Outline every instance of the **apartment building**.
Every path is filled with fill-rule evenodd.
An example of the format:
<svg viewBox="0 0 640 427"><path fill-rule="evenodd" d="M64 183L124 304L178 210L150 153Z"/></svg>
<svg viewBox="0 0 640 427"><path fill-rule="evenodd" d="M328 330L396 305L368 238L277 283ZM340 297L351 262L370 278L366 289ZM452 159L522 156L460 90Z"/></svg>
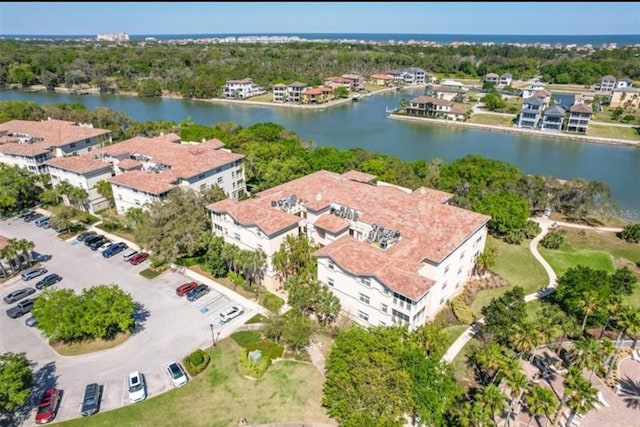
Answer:
<svg viewBox="0 0 640 427"><path fill-rule="evenodd" d="M280 103L302 103L302 94L309 86L305 83L298 82L294 82L288 85L284 84L277 84L273 86L273 102Z"/></svg>
<svg viewBox="0 0 640 427"><path fill-rule="evenodd" d="M271 258L287 236L306 235L321 248L315 252L318 268L318 280L327 285L339 299L344 313L363 326L402 324L414 329L432 318L445 303L462 290L473 269L476 257L483 251L486 240L489 217L449 205L450 194L422 187L414 191L380 182L374 184L375 176L355 171L339 174L326 171L320 171L259 193L253 198L242 201L228 199L210 205L213 233L245 250L262 250L267 254L266 284L271 287L276 278Z"/></svg>
<svg viewBox="0 0 640 427"><path fill-rule="evenodd" d="M106 201L100 198L94 184L103 179L111 183L116 209L119 214L124 214L129 208L142 207L156 200L162 200L170 190L179 186L191 188L197 190L216 185L225 191L228 196L234 198L242 197L246 190L244 170L242 162L243 155L233 153L223 148L224 144L216 139L195 143L183 143L176 134L167 134L155 138L137 137L77 157L56 159L46 162L54 185L65 180L88 191L90 210L99 210Z"/></svg>
<svg viewBox="0 0 640 427"><path fill-rule="evenodd" d="M46 173L45 163L48 159L86 153L111 141L111 130L94 128L92 124L78 123L50 119L39 121L13 120L0 124L0 163L25 168L37 174Z"/></svg>
<svg viewBox="0 0 640 427"><path fill-rule="evenodd" d="M223 87L223 95L225 98L240 99L248 98L266 93L265 89L254 83L252 79L248 78L240 80L227 80L225 85Z"/></svg>

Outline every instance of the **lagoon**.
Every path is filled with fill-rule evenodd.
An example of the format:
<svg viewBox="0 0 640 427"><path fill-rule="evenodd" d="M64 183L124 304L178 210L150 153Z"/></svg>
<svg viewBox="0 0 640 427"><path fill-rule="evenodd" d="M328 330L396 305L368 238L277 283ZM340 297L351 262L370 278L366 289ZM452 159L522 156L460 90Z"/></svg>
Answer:
<svg viewBox="0 0 640 427"><path fill-rule="evenodd" d="M63 103L80 103L91 109L104 107L123 112L136 120L170 120L178 122L187 119L199 124L208 125L230 121L246 126L262 122L274 122L297 133L302 138L319 146L331 146L341 149L360 148L394 155L404 160L430 159L438 157L448 162L470 154L478 154L517 165L523 173L554 176L563 179L580 178L603 181L610 186L621 210L619 215L635 221L640 221L640 149L635 147L607 145L574 141L550 137L528 136L422 123L411 123L386 119L385 108L396 108L403 97L409 99L420 94L421 90L409 90L361 98L358 102L317 110L307 110L231 104L215 104L203 101L168 99L144 99L135 97L112 95L72 95L49 92L29 92L14 90L0 90L0 100L30 100L40 104Z"/></svg>

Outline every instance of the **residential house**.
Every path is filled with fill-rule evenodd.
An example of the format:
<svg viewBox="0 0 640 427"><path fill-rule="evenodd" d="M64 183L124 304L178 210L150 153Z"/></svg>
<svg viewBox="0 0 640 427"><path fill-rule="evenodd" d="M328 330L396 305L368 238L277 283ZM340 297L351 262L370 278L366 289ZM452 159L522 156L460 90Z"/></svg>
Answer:
<svg viewBox="0 0 640 427"><path fill-rule="evenodd" d="M566 131L573 132L586 133L588 129L588 125L590 120L593 113L592 108L590 105L582 103L575 103L569 108L570 114L567 123Z"/></svg>
<svg viewBox="0 0 640 427"><path fill-rule="evenodd" d="M435 74L430 72L425 72L425 83L433 83L437 82L437 78Z"/></svg>
<svg viewBox="0 0 640 427"><path fill-rule="evenodd" d="M627 78L620 78L622 79L618 79L616 83L616 89L623 88L631 88L633 85L633 81Z"/></svg>
<svg viewBox="0 0 640 427"><path fill-rule="evenodd" d="M359 92L365 89L365 84L364 79L361 75L355 74L343 74L342 77L351 81L350 91L355 92Z"/></svg>
<svg viewBox="0 0 640 427"><path fill-rule="evenodd" d="M404 80L404 84L408 86L421 85L425 85L425 72L423 69L416 67L411 67L402 69Z"/></svg>
<svg viewBox="0 0 640 427"><path fill-rule="evenodd" d="M288 85L282 84L277 84L273 86L273 102L284 103L302 103L302 94L308 86L307 84L299 82L294 82Z"/></svg>
<svg viewBox="0 0 640 427"><path fill-rule="evenodd" d="M566 114L566 110L562 106L558 105L553 105L545 110L542 121L541 129L544 131L560 132L563 128L564 119Z"/></svg>
<svg viewBox="0 0 640 427"><path fill-rule="evenodd" d="M307 88L302 94L302 104L321 104L329 101L334 99L334 90L329 87L319 87L317 88Z"/></svg>
<svg viewBox="0 0 640 427"><path fill-rule="evenodd" d="M611 96L610 103L610 107L619 107L636 108L640 108L640 89L638 88L626 87L628 88L624 88L614 89Z"/></svg>
<svg viewBox="0 0 640 427"><path fill-rule="evenodd" d="M390 83L394 86L404 86L405 82L404 77L404 72L401 70L393 70L386 73L387 74L392 77L392 83Z"/></svg>
<svg viewBox="0 0 640 427"><path fill-rule="evenodd" d="M377 86L383 86L387 87L392 85L393 81L393 77L388 74L372 74L370 77L370 83Z"/></svg>
<svg viewBox="0 0 640 427"><path fill-rule="evenodd" d="M50 119L39 121L13 120L0 124L0 163L27 169L37 174L46 173L45 163L48 159L85 153L112 141L110 130L94 128L92 124Z"/></svg>
<svg viewBox="0 0 640 427"><path fill-rule="evenodd" d="M343 77L339 77L333 76L334 77L329 77L324 80L323 85L328 88L335 89L339 87L343 87L351 91L352 85L352 80Z"/></svg>
<svg viewBox="0 0 640 427"><path fill-rule="evenodd" d="M266 93L266 90L254 83L252 79L248 78L240 80L227 80L225 85L223 87L223 95L225 98L240 99L244 99L259 95Z"/></svg>
<svg viewBox="0 0 640 427"><path fill-rule="evenodd" d="M502 86L510 86L512 82L513 78L512 74L508 73L505 73L500 76L498 84Z"/></svg>
<svg viewBox="0 0 640 427"><path fill-rule="evenodd" d="M526 128L537 129L541 120L544 101L541 99L534 96L523 100L522 108L518 118L517 126L521 128Z"/></svg>
<svg viewBox="0 0 640 427"><path fill-rule="evenodd" d="M496 85L498 84L500 76L498 74L494 73L489 73L485 75L484 79L484 83L488 83Z"/></svg>
<svg viewBox="0 0 640 427"><path fill-rule="evenodd" d="M524 99L532 97L535 93L539 91L544 90L544 85L540 83L534 83L529 87L522 90L522 98Z"/></svg>
<svg viewBox="0 0 640 427"><path fill-rule="evenodd" d="M459 120L463 118L465 113L463 109L454 106L454 103L448 100L427 96L421 96L411 100L409 104L405 109L406 113L410 115L423 116L448 119L453 120Z"/></svg>
<svg viewBox="0 0 640 427"><path fill-rule="evenodd" d="M273 102L276 103L283 103L287 101L287 85L285 84L280 83L273 85L272 90L273 98Z"/></svg>
<svg viewBox="0 0 640 427"><path fill-rule="evenodd" d="M179 137L173 133L153 138L137 137L75 157L71 157L49 160L47 164L54 186L65 180L76 186L83 188L89 192L88 209L92 211L99 210L106 202L97 192L94 185L102 179L110 181L117 212L122 215L129 209L135 207L143 207L147 204L164 198L169 191L179 186L199 190L216 184L231 198L241 198L245 193L245 178L242 160L244 156L225 149L221 141L214 139L200 143L182 143Z"/></svg>
<svg viewBox="0 0 640 427"><path fill-rule="evenodd" d="M448 86L434 86L427 89L427 93L431 93L434 97L447 100L448 101L454 101L463 102L466 91L460 88Z"/></svg>
<svg viewBox="0 0 640 427"><path fill-rule="evenodd" d="M612 76L608 75L603 77L602 76L599 87L600 92L605 92L609 93L610 92L614 89L616 88L616 78Z"/></svg>
<svg viewBox="0 0 640 427"><path fill-rule="evenodd" d="M539 98L543 101L543 109L547 108L549 105L551 101L552 93L549 91L543 89L543 90L536 91L533 96Z"/></svg>
<svg viewBox="0 0 640 427"><path fill-rule="evenodd" d="M451 194L423 187L412 190L380 182L373 184L375 176L355 171L339 174L322 170L256 194L253 198L241 201L227 199L207 206L211 213L213 233L244 250L262 250L267 256L265 285L272 289L279 285L272 259L286 237L304 235L321 248L314 253L317 264L317 279L328 287L340 300L343 313L363 326L400 324L414 329L431 320L446 303L463 290L466 280L471 276L476 258L484 249L487 233L486 225L490 217L450 205Z"/></svg>
<svg viewBox="0 0 640 427"><path fill-rule="evenodd" d="M448 87L452 87L456 88L461 89L464 87L464 84L461 82L453 80L447 79L441 82L441 86Z"/></svg>

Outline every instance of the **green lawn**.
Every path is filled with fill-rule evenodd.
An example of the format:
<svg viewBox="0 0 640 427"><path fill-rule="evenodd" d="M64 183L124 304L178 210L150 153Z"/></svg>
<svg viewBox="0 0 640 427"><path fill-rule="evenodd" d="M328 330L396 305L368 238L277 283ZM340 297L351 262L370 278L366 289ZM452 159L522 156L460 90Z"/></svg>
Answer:
<svg viewBox="0 0 640 427"><path fill-rule="evenodd" d="M447 327L443 329L443 333L444 333L446 337L446 341L447 349L468 327L468 325L453 325Z"/></svg>
<svg viewBox="0 0 640 427"><path fill-rule="evenodd" d="M489 304L492 298L501 296L507 291L517 285L524 288L525 294L529 294L534 292L542 286L546 286L548 282L548 278L543 268L535 259L529 250L529 239L519 245L508 244L500 240L489 236L487 244L497 247L498 253L495 267L491 270L499 275L507 281L508 286L495 289L482 290L475 294L472 309L475 315L479 317L481 308Z"/></svg>
<svg viewBox="0 0 640 427"><path fill-rule="evenodd" d="M204 372L191 380L187 385L141 402L85 418L58 423L65 426L172 426L193 426L224 427L235 426L242 417L246 418L250 424L280 423L317 423L336 424L329 419L321 405L323 377L312 364L292 361L275 362L263 377L257 380L249 380L240 375L237 365L239 347L230 339L219 342L215 349L208 349L212 360Z"/></svg>
<svg viewBox="0 0 640 427"><path fill-rule="evenodd" d="M602 125L596 125L592 123L589 126L586 135L591 136L606 138L623 139L636 141L640 141L640 133L636 129L629 127L618 127Z"/></svg>
<svg viewBox="0 0 640 427"><path fill-rule="evenodd" d="M499 126L509 127L509 128L513 126L513 121L515 116L504 116L478 113L471 116L468 122L470 123L474 123L490 125Z"/></svg>
<svg viewBox="0 0 640 427"><path fill-rule="evenodd" d="M473 347L480 344L477 340L472 338L455 357L451 363L453 367L454 376L459 383L461 383L464 388L467 389L475 385L475 380L473 370L467 363L469 353Z"/></svg>

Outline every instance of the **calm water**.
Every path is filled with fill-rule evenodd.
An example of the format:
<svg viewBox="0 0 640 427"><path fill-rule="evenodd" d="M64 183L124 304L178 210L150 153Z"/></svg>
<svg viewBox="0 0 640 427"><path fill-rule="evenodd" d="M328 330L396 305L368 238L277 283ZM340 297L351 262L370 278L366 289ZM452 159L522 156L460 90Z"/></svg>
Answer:
<svg viewBox="0 0 640 427"><path fill-rule="evenodd" d="M180 100L143 99L134 97L89 95L79 96L42 92L0 91L0 100L30 100L42 104L79 102L91 109L101 106L125 113L136 120L156 120L160 119L178 121L188 119L200 124L210 125L229 120L246 127L258 122L274 122L294 131L306 140L314 141L318 146L332 146L340 149L361 147L370 150L391 154L407 160L440 158L451 161L469 154L477 154L515 164L525 173L554 176L565 179L580 178L603 181L612 188L614 197L629 218L640 221L640 148L594 144L558 139L488 132L481 130L402 122L385 118L385 107L397 107L402 97L410 98L420 93L407 91L364 98L357 102L324 110L302 111L282 108L229 105L217 105L205 102Z"/></svg>

